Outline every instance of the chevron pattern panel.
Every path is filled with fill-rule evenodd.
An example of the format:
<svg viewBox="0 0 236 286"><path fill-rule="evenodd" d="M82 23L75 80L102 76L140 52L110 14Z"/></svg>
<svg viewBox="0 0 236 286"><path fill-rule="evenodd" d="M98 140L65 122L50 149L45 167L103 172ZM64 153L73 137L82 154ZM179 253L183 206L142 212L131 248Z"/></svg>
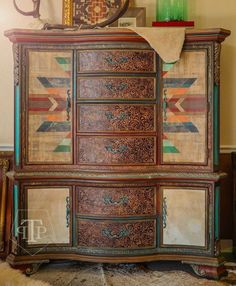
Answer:
<svg viewBox="0 0 236 286"><path fill-rule="evenodd" d="M163 64L163 92L162 96L163 104L163 122L162 159L163 163L205 163L207 151L206 153L207 144L206 140L207 124L207 100L206 63L206 53L204 50L200 51L193 51L189 50L182 53L181 60L174 64Z"/></svg>
<svg viewBox="0 0 236 286"><path fill-rule="evenodd" d="M72 163L71 130L71 116L69 116L68 103L71 103L71 86L72 56L71 52L50 52L30 51L29 56L30 68L29 73L28 96L28 161L34 163L48 162L49 163Z"/></svg>

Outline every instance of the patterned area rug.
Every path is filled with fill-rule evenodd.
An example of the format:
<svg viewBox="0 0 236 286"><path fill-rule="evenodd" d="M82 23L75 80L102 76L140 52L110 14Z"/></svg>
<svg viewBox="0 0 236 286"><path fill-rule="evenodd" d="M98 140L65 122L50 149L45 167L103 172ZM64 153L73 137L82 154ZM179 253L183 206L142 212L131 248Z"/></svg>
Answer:
<svg viewBox="0 0 236 286"><path fill-rule="evenodd" d="M228 276L223 278L219 281L215 281L199 278L194 275L191 269L188 265L183 265L180 263L164 262L141 264L120 264L116 265L112 264L99 264L85 263L67 262L65 263L53 263L41 266L38 272L29 278L19 272L21 271L11 269L6 263L0 263L0 286L69 286L224 286L236 285L236 272L230 272Z"/></svg>
<svg viewBox="0 0 236 286"><path fill-rule="evenodd" d="M34 279L38 279L50 283L50 285L61 286L140 286L201 286L211 286L236 285L236 273L230 272L228 276L223 278L219 281L208 280L196 277L190 267L190 266L174 262L157 262L159 263L135 264L120 264L116 265L112 264L108 264L102 265L103 264L75 263L53 264L45 265L40 268L39 272L32 276Z"/></svg>

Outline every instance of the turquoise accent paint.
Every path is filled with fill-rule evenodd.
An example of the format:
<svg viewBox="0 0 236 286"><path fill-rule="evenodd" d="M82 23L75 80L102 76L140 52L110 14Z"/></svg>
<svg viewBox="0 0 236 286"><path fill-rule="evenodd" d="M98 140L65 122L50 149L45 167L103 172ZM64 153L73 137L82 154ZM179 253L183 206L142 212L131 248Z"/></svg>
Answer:
<svg viewBox="0 0 236 286"><path fill-rule="evenodd" d="M13 220L13 225L14 237L18 237L18 203L19 193L18 186L16 185L14 185L13 194L13 203L14 201L13 209L14 213Z"/></svg>
<svg viewBox="0 0 236 286"><path fill-rule="evenodd" d="M15 162L16 166L19 166L20 160L20 89L18 84L15 88L15 140L14 138L15 144Z"/></svg>
<svg viewBox="0 0 236 286"><path fill-rule="evenodd" d="M213 104L214 108L213 113L214 113L213 118L214 123L213 124L214 143L213 154L214 165L217 166L219 165L219 113L219 86L215 85L214 86L214 95Z"/></svg>
<svg viewBox="0 0 236 286"><path fill-rule="evenodd" d="M220 186L216 186L215 191L215 240L218 240L219 238L219 215L220 199Z"/></svg>

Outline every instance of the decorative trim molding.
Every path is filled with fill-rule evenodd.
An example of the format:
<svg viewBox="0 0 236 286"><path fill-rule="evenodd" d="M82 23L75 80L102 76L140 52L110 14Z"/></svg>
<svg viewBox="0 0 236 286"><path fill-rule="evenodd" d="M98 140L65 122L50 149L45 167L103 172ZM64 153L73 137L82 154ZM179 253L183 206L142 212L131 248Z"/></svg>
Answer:
<svg viewBox="0 0 236 286"><path fill-rule="evenodd" d="M220 148L220 152L221 154L225 154L229 153L236 152L236 145L221 145Z"/></svg>
<svg viewBox="0 0 236 286"><path fill-rule="evenodd" d="M14 151L14 145L9 145L11 144L7 145L0 145L0 151Z"/></svg>

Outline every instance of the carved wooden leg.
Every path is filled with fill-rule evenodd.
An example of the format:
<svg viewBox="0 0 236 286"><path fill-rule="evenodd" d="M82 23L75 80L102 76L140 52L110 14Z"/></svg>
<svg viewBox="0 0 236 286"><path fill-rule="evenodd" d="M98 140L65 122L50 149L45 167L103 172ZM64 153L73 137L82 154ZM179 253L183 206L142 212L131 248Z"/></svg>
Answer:
<svg viewBox="0 0 236 286"><path fill-rule="evenodd" d="M211 266L201 265L191 264L191 266L193 269L193 270L198 276L210 279L214 279L217 280L221 278L223 276L227 275L227 272L224 265L218 266Z"/></svg>
<svg viewBox="0 0 236 286"><path fill-rule="evenodd" d="M39 269L42 264L43 263L33 263L35 264L31 264L26 268L25 273L28 277L29 276L35 274Z"/></svg>

